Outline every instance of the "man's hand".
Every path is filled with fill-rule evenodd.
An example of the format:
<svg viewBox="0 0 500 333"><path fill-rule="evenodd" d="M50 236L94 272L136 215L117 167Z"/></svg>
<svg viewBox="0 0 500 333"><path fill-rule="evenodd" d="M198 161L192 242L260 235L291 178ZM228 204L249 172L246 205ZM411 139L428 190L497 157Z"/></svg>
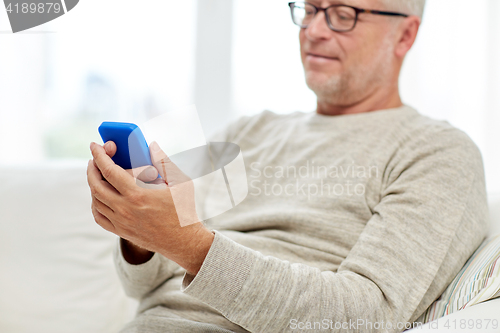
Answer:
<svg viewBox="0 0 500 333"><path fill-rule="evenodd" d="M120 247L124 258L127 262L131 264L138 265L146 262L151 259L154 254L154 252L144 249L130 242L123 238L120 238ZM152 166L145 166L137 168L131 169L126 169L127 172L136 178L144 182L150 182L155 181L158 177L158 173L156 169ZM116 144L112 141L108 141L103 146L105 150L107 155L111 158L116 154L117 149ZM93 162L96 167L95 162Z"/></svg>
<svg viewBox="0 0 500 333"><path fill-rule="evenodd" d="M150 151L152 162L163 178L157 180L155 184L147 184L140 180L152 180L153 173L148 174L148 166L141 171L135 170L126 171L114 163L102 146L92 143L91 149L94 160L89 162L87 173L88 181L92 195L92 212L97 223L106 230L114 233L124 239L130 241L126 245L133 244L137 247L153 252L157 252L176 262L192 274L196 274L201 266L214 238L214 234L204 227L197 218L194 202L194 190L191 182L170 160L156 143L152 143ZM106 147L111 154L117 148L112 145Z"/></svg>

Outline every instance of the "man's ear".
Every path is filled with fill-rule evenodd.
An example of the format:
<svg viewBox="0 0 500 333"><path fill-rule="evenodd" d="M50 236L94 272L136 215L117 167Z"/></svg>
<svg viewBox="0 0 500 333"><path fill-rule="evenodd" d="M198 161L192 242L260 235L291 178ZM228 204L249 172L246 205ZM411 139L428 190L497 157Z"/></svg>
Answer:
<svg viewBox="0 0 500 333"><path fill-rule="evenodd" d="M400 58L404 58L405 56L411 48L414 43L421 23L421 19L417 16L410 16L404 19L399 28L398 38L397 43L395 50L395 55Z"/></svg>

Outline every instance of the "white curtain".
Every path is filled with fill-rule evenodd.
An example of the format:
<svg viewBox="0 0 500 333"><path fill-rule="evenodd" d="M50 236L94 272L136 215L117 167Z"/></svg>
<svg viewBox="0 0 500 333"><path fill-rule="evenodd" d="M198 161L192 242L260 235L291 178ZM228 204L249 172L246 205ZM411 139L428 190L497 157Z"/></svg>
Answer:
<svg viewBox="0 0 500 333"><path fill-rule="evenodd" d="M99 142L98 125L103 121L116 121L139 122L167 111L193 104L193 88L195 56L196 1L146 0L139 2L131 0L87 0L79 2L75 8L60 18L26 31L12 34L6 12L1 3L0 8L0 164L19 164L38 163L53 159L90 159L88 146L91 141Z"/></svg>

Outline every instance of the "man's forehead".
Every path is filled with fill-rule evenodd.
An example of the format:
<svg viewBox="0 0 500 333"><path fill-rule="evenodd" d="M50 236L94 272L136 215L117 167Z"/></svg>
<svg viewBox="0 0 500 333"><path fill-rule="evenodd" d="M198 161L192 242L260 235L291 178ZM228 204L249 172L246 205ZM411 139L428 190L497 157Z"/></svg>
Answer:
<svg viewBox="0 0 500 333"><path fill-rule="evenodd" d="M380 0L307 0L305 1L315 5L325 7L330 5L339 4L343 4L358 7L366 7L366 8L375 6L380 3Z"/></svg>

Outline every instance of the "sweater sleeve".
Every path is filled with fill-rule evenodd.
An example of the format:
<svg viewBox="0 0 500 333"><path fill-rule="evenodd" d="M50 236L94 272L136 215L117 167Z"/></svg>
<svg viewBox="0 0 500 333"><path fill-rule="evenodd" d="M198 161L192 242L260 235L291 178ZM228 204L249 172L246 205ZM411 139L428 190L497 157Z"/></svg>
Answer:
<svg viewBox="0 0 500 333"><path fill-rule="evenodd" d="M181 290L220 311L226 318L252 332L281 332L328 329L333 332L399 332L404 330L404 325L415 319L446 287L484 237L487 211L482 159L476 145L464 134L456 130L449 133L428 134L403 145L391 159L384 173L384 184L381 189L379 202L372 210L373 214L358 240L336 272L326 271L301 263L293 263L271 256L267 256L235 242L221 232L215 231L215 239L200 270L196 276L185 273Z"/></svg>
<svg viewBox="0 0 500 333"><path fill-rule="evenodd" d="M148 293L167 280L172 277L176 269L180 267L178 264L173 261L168 259L159 253L155 253L147 262L137 265L130 264L124 259L121 247L120 237L117 237L113 253L115 267L120 280L127 296L140 300L142 298Z"/></svg>

